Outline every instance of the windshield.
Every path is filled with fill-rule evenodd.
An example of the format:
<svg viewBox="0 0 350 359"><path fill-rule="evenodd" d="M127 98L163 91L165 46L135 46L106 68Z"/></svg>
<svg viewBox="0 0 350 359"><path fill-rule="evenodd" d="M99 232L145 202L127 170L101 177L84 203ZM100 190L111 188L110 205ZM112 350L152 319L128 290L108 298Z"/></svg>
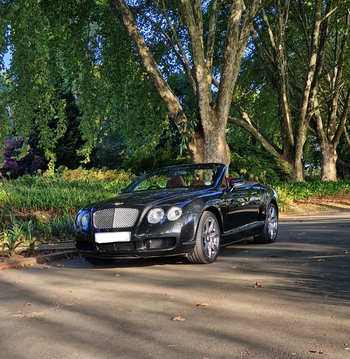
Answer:
<svg viewBox="0 0 350 359"><path fill-rule="evenodd" d="M126 193L139 191L152 190L175 188L204 188L218 185L218 182L222 176L225 166L221 164L194 164L192 165L183 165L168 167L152 171L149 172L139 177L135 180L126 188L121 192Z"/></svg>

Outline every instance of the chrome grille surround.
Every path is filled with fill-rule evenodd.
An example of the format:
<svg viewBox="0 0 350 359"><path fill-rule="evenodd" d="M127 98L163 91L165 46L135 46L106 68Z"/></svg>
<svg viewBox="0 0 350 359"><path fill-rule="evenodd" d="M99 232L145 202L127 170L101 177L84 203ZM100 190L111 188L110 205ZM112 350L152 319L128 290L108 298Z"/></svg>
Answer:
<svg viewBox="0 0 350 359"><path fill-rule="evenodd" d="M95 228L100 229L107 229L114 228L112 229L123 228L128 228L134 226L138 218L139 214L139 210L135 208L108 208L106 209L97 210L97 211L93 213L93 224Z"/></svg>

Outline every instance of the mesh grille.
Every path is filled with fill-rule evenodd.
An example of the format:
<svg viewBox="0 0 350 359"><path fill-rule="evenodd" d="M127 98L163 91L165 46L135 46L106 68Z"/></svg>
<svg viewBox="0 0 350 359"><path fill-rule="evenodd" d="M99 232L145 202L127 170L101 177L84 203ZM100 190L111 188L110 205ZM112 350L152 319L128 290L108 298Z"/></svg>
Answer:
<svg viewBox="0 0 350 359"><path fill-rule="evenodd" d="M94 227L99 229L120 228L126 228L134 226L137 220L139 214L139 210L134 208L111 208L99 210L93 213L93 221Z"/></svg>
<svg viewBox="0 0 350 359"><path fill-rule="evenodd" d="M100 244L98 246L100 251L114 252L115 251L131 251L135 250L135 246L134 242L121 242L123 243L118 243Z"/></svg>
<svg viewBox="0 0 350 359"><path fill-rule="evenodd" d="M146 249L167 249L171 248L175 246L176 240L176 239L171 237L169 238L161 238L149 240L146 241Z"/></svg>

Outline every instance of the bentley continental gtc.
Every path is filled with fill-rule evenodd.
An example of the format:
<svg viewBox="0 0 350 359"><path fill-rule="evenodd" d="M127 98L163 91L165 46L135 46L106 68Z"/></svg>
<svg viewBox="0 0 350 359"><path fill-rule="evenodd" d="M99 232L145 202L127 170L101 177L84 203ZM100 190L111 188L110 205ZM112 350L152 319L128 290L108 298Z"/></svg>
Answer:
<svg viewBox="0 0 350 359"><path fill-rule="evenodd" d="M189 262L207 264L215 261L221 247L252 236L256 243L271 243L275 241L278 229L278 199L275 189L256 182L226 176L227 169L224 164L216 163L199 164L177 165L150 171L135 179L115 197L88 205L80 210L76 216L74 226L77 234L75 244L78 251L91 264L109 264L122 257L142 257L181 256L187 258Z"/></svg>

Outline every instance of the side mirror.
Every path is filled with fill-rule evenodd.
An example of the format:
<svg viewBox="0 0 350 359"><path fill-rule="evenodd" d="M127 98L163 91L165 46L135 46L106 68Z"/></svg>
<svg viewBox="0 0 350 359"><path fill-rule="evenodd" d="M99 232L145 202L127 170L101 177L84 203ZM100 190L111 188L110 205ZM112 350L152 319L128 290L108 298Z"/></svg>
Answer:
<svg viewBox="0 0 350 359"><path fill-rule="evenodd" d="M243 186L245 184L245 180L241 178L237 178L239 179L231 179L229 182L229 188L230 192L234 190L238 187Z"/></svg>

